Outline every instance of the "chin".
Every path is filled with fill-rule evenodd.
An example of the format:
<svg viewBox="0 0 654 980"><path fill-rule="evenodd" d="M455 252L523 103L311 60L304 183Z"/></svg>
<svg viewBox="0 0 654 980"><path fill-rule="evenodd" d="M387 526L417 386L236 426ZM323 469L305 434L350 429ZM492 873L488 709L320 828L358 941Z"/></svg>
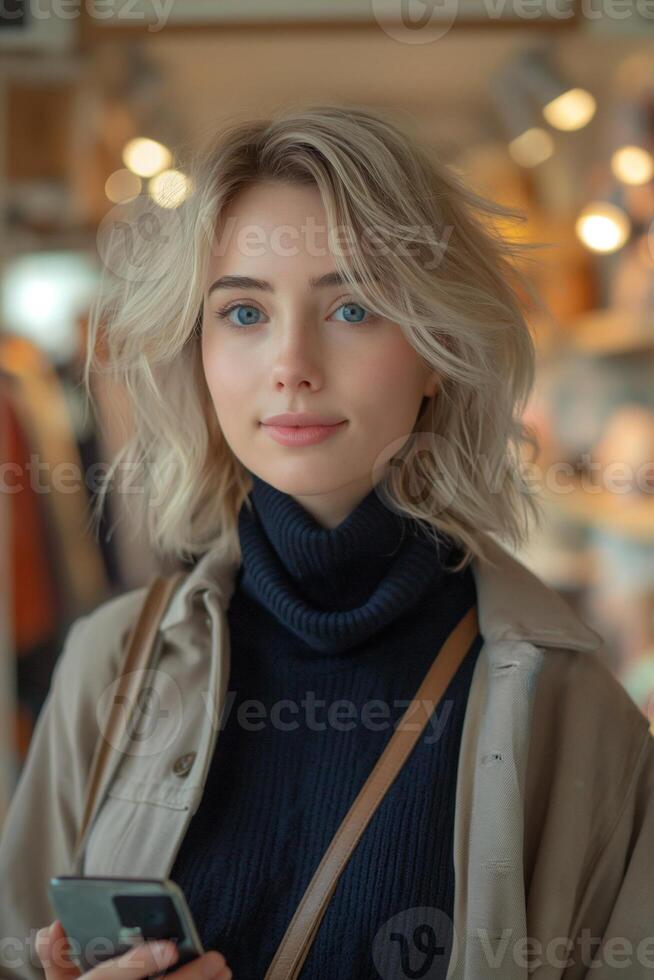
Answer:
<svg viewBox="0 0 654 980"><path fill-rule="evenodd" d="M324 469L324 476L320 473L320 469L306 461L300 464L275 466L259 469L255 471L260 478L281 492L293 496L308 496L329 494L340 487L344 481L333 484L334 468L327 463Z"/></svg>

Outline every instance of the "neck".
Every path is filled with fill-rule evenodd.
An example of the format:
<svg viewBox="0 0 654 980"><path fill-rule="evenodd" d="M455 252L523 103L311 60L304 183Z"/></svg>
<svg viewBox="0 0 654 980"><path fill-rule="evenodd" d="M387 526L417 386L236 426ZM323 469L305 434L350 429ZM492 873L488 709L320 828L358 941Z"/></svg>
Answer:
<svg viewBox="0 0 654 980"><path fill-rule="evenodd" d="M328 530L334 530L345 521L371 491L371 485L369 480L361 480L349 484L327 494L290 494L293 498L302 508L306 513L312 517L315 523Z"/></svg>
<svg viewBox="0 0 654 980"><path fill-rule="evenodd" d="M452 542L444 538L439 548L418 523L386 507L373 487L336 528L324 528L294 499L254 475L251 495L252 511L244 504L239 515L239 532L243 561L242 587L298 636L316 650L339 652L357 644L408 609L444 574L443 560L449 556Z"/></svg>

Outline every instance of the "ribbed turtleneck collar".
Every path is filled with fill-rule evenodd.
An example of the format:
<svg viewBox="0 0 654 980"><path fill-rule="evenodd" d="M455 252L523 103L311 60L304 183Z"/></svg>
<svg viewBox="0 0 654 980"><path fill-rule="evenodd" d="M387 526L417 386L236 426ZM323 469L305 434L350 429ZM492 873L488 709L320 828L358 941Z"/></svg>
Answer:
<svg viewBox="0 0 654 980"><path fill-rule="evenodd" d="M251 510L244 504L239 512L239 534L243 565L241 587L310 647L323 653L342 652L362 642L415 605L428 589L434 588L445 573L443 565L451 556L452 541L442 536L439 548L418 523L386 507L374 487L335 529L324 528L295 499L252 474Z"/></svg>

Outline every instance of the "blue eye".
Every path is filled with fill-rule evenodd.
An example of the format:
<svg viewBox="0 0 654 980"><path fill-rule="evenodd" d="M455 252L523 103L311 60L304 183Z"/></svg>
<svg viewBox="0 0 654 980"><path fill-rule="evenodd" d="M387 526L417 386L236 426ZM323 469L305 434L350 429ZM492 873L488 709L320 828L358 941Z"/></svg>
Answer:
<svg viewBox="0 0 654 980"><path fill-rule="evenodd" d="M262 321L257 318L265 316L256 306L249 304L235 303L216 312L215 316L220 319L225 320L236 329L243 329L257 325ZM352 324L358 324L375 320L374 315L360 304L355 302L347 302L338 307L336 312L344 309L346 319L340 321ZM236 322L230 317L235 311L237 315ZM363 320L367 314L367 321ZM355 317L350 320L350 316Z"/></svg>
<svg viewBox="0 0 654 980"><path fill-rule="evenodd" d="M357 311L360 311L365 316L367 312L369 319L374 319L374 316L367 311L361 304L354 302L349 302L342 305L336 309L339 310L344 309L350 313L354 310L354 315L358 317ZM360 323L364 322L362 317L355 319L347 319L343 322L352 323Z"/></svg>
<svg viewBox="0 0 654 980"><path fill-rule="evenodd" d="M261 315L261 312L254 306L246 304L233 304L232 306L222 309L216 314L219 318L227 320L233 327L245 327L258 324L259 321L253 319L251 314ZM243 319L238 313L238 323L230 319L230 314L237 310L241 311L243 310L248 311Z"/></svg>

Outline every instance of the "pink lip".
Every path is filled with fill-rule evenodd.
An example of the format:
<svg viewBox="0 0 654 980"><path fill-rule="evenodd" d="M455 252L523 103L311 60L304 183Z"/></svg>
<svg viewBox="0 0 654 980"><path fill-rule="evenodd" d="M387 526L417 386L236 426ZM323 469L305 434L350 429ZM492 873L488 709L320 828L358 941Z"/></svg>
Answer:
<svg viewBox="0 0 654 980"><path fill-rule="evenodd" d="M263 427L275 441L283 445L294 446L312 445L323 441L333 435L345 425L348 420L332 425L285 426L277 425L263 425Z"/></svg>

